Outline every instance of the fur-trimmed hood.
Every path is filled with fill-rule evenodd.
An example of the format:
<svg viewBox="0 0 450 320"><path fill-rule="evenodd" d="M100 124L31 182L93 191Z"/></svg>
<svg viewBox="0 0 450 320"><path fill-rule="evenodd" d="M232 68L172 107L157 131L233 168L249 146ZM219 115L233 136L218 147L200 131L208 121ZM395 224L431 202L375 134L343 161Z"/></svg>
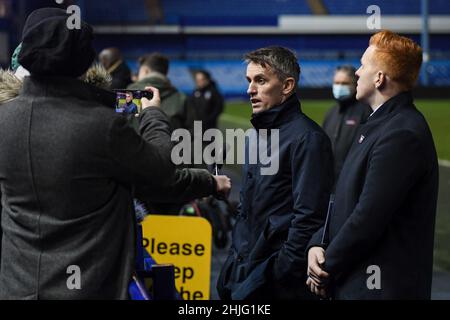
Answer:
<svg viewBox="0 0 450 320"><path fill-rule="evenodd" d="M1 105L10 101L17 97L22 87L23 81L17 77L15 75L13 71L8 69L6 70L0 69L0 105ZM94 64L85 74L82 78L85 82L100 88L108 90L110 87L112 79L108 72L99 64Z"/></svg>
<svg viewBox="0 0 450 320"><path fill-rule="evenodd" d="M0 69L0 105L12 100L18 95L20 90L22 86L22 80L21 80L15 76L13 71L8 69L6 70Z"/></svg>

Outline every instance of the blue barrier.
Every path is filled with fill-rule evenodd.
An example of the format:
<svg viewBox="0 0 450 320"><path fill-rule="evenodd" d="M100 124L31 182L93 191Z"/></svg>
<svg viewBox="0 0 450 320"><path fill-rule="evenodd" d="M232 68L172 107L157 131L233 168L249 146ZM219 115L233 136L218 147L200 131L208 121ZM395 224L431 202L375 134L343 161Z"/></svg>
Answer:
<svg viewBox="0 0 450 320"><path fill-rule="evenodd" d="M143 245L142 227L139 222L136 231L137 233L136 268L128 287L128 292L131 300L180 300L181 298L175 287L175 283L174 266L170 264L166 264L158 265L154 259L149 254Z"/></svg>
<svg viewBox="0 0 450 320"><path fill-rule="evenodd" d="M241 96L246 94L248 84L245 78L246 66L244 62L237 60L203 61L185 61L177 60L171 62L169 73L169 77L174 85L180 90L187 94L191 94L194 88L194 82L192 76L192 71L198 69L205 69L209 71L216 82L221 92L226 96ZM359 64L359 60L346 61L329 60L325 61L307 61L301 62L301 77L299 83L299 87L310 88L331 87L334 72L336 67L343 64L350 64L358 68ZM431 86L450 86L450 60L443 61L433 61L428 63L427 70ZM130 67L136 72L138 65L134 62L129 62Z"/></svg>

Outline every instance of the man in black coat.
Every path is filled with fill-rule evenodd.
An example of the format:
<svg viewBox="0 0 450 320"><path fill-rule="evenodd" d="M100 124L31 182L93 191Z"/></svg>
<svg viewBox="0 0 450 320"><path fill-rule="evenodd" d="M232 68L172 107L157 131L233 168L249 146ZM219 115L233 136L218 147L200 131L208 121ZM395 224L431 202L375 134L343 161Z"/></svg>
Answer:
<svg viewBox="0 0 450 320"><path fill-rule="evenodd" d="M411 40L388 31L382 31L372 36L370 43L361 60L361 66L356 73L359 78L357 88L357 99L369 104L373 111L367 122L361 126L342 170L336 189L334 208L331 213L329 227L325 229L328 239L321 241L323 229L314 236L308 253L309 275L307 283L312 291L323 296L327 294L337 299L429 299L431 294L434 230L438 183L438 166L435 148L430 130L423 116L415 107L410 91L417 79L422 61L422 49Z"/></svg>
<svg viewBox="0 0 450 320"><path fill-rule="evenodd" d="M175 170L170 158L171 145L168 119L160 109L158 91L153 88L154 98L150 101L144 99L138 135L123 116L116 114L108 104L114 103L107 92L77 79L88 69L95 57L92 45L92 28L83 22L80 29L70 30L65 26L68 16L63 9L40 9L29 15L24 30L19 61L32 75L25 78L20 95L0 107L0 136L0 182L2 201L1 223L3 232L0 275L0 299L123 299L128 297L128 286L134 268L135 256L135 220L131 190L134 183L146 183L156 188L171 183Z"/></svg>
<svg viewBox="0 0 450 320"><path fill-rule="evenodd" d="M243 169L243 184L240 196L240 206L239 213L233 233L233 241L230 253L221 271L217 286L221 299L302 299L311 298L305 285L307 268L306 249L311 237L322 225L325 217L330 190L333 182L332 153L329 139L320 127L303 113L295 93L300 73L300 68L294 53L282 47L270 47L257 50L246 55L248 90L253 111L251 122L255 129L250 132L245 147L246 159ZM255 151L259 156L270 155L268 164L250 160L255 157Z"/></svg>
<svg viewBox="0 0 450 320"><path fill-rule="evenodd" d="M112 48L106 48L101 51L99 55L99 61L112 77L111 89L125 89L131 82L131 72L128 66L124 60L120 51L118 48L110 47Z"/></svg>
<svg viewBox="0 0 450 320"><path fill-rule="evenodd" d="M224 108L224 101L223 97L220 93L215 82L207 71L203 70L199 70L194 73L196 88L193 93L191 99L191 107L195 109L195 120L202 121L202 127L203 131L213 128L217 128L217 121Z"/></svg>
<svg viewBox="0 0 450 320"><path fill-rule="evenodd" d="M355 138L359 124L366 121L371 111L370 106L356 100L356 86L357 78L355 74L356 70L352 65L344 65L337 68L334 75L332 91L337 104L329 110L325 117L322 127L329 137L331 141L334 158L334 167L335 181L337 181L339 175L346 157Z"/></svg>

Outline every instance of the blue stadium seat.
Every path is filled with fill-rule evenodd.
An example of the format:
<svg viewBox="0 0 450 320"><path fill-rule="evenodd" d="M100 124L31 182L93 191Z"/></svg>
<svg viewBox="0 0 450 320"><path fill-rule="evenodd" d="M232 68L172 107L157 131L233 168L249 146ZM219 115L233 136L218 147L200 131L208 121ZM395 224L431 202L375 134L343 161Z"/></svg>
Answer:
<svg viewBox="0 0 450 320"><path fill-rule="evenodd" d="M382 14L393 15L416 15L420 14L421 8L421 0L396 1L388 0L360 0L356 1L348 0L322 0L328 9L330 14L335 15L361 15L366 13L366 9L371 5L379 5ZM431 0L429 3L429 8L430 14L450 14L450 1L446 0Z"/></svg>
<svg viewBox="0 0 450 320"><path fill-rule="evenodd" d="M226 1L220 0L191 0L187 1L173 0L161 0L166 23L189 26L202 25L274 25L279 15L288 14L312 14L306 0L230 0ZM116 0L105 5L105 1L84 1L83 8L87 21L97 24L135 24L146 23L148 19L144 1ZM331 15L365 15L368 6L375 4L379 6L382 14L391 15L415 15L420 14L420 0L399 1L385 0L357 0L322 0ZM429 4L431 14L450 14L450 0L431 0Z"/></svg>
<svg viewBox="0 0 450 320"><path fill-rule="evenodd" d="M165 17L165 22L170 24L193 25L205 25L202 19L213 25L248 25L250 20L252 25L268 25L267 19L270 19L270 24L275 24L277 15L284 14L310 14L310 10L305 1L291 0L230 0L226 1L218 0L191 0L187 1L171 0L163 0L162 5ZM85 1L83 9L87 21L99 24L123 23L134 24L144 23L148 21L147 12L143 1L116 0L110 5L105 6L104 1Z"/></svg>
<svg viewBox="0 0 450 320"><path fill-rule="evenodd" d="M246 52L269 45L279 45L294 49L301 61L303 73L301 85L306 87L329 86L335 65L347 62L357 64L368 43L368 35L302 35L290 34L248 35L160 34L146 35L130 34L124 35L102 34L96 36L96 45L97 51L109 46L116 46L120 48L133 69L137 68L136 61L139 56L151 52L158 51L168 56L172 61L170 76L178 87L185 92L192 92L193 83L190 71L196 68L204 68L211 70L212 74L225 89L225 94L245 93L246 84L243 75L242 57ZM161 0L166 23L171 23L183 26L270 26L277 25L279 15L288 14L312 14L306 0L191 0L187 1L175 0ZM86 19L94 24L124 24L128 25L147 23L148 19L144 1L117 0L105 6L105 1L85 1L82 11ZM420 0L399 1L385 0L322 0L331 15L366 15L366 8L373 4L380 6L382 15L420 15ZM450 33L448 34L431 34L430 45L432 62L428 67L431 85L450 85ZM450 0L429 0L430 14L450 15ZM408 35L420 43L420 35Z"/></svg>

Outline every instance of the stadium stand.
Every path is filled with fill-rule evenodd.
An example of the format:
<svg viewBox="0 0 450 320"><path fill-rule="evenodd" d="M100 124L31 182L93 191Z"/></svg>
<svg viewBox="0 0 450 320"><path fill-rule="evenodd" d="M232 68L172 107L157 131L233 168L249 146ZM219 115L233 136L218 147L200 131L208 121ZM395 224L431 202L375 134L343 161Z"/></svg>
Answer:
<svg viewBox="0 0 450 320"><path fill-rule="evenodd" d="M187 1L171 0L162 0L161 3L165 17L166 24L188 25L276 25L276 17L283 14L298 15L310 15L311 11L305 0L230 0L226 1L216 0L191 0ZM105 6L103 1L82 1L84 10L87 14L86 19L97 24L119 23L123 22L130 23L145 23L148 19L143 1L115 0L113 6ZM330 15L360 15L365 13L368 6L376 4L382 8L382 13L388 15L420 15L420 0L399 1L381 0L376 1L370 0L322 0ZM430 8L430 14L450 14L449 0L434 0L429 2Z"/></svg>
<svg viewBox="0 0 450 320"><path fill-rule="evenodd" d="M95 26L97 51L114 45L120 48L133 71L137 70L136 60L143 54L156 51L166 54L172 61L169 75L175 85L188 94L194 88L190 71L200 68L209 70L226 96L245 95L246 82L242 74L245 69L242 60L243 53L268 45L279 45L289 47L297 53L302 65L302 75L300 85L306 87L326 87L330 85L334 67L339 64L348 63L357 66L371 32L365 25L367 7L374 4L379 5L383 18L404 21L416 21L403 33L420 42L420 20L421 0L400 1L380 0L322 0L327 16L314 16L307 0L191 0L187 1L173 0L160 0L164 17L162 24L151 25L144 0L89 1L85 0L76 0L86 20ZM450 0L431 0L429 4L430 22L430 62L427 67L430 86L450 86ZM326 26L324 31L314 26L297 27L295 22L320 17L338 18L337 23ZM349 32L343 26L346 21L359 18L362 22L361 27ZM9 28L11 21L0 18L0 30ZM9 51L17 45L17 39L10 39ZM21 2L36 4L36 1L12 1L14 6ZM3 53L2 64L9 54Z"/></svg>

